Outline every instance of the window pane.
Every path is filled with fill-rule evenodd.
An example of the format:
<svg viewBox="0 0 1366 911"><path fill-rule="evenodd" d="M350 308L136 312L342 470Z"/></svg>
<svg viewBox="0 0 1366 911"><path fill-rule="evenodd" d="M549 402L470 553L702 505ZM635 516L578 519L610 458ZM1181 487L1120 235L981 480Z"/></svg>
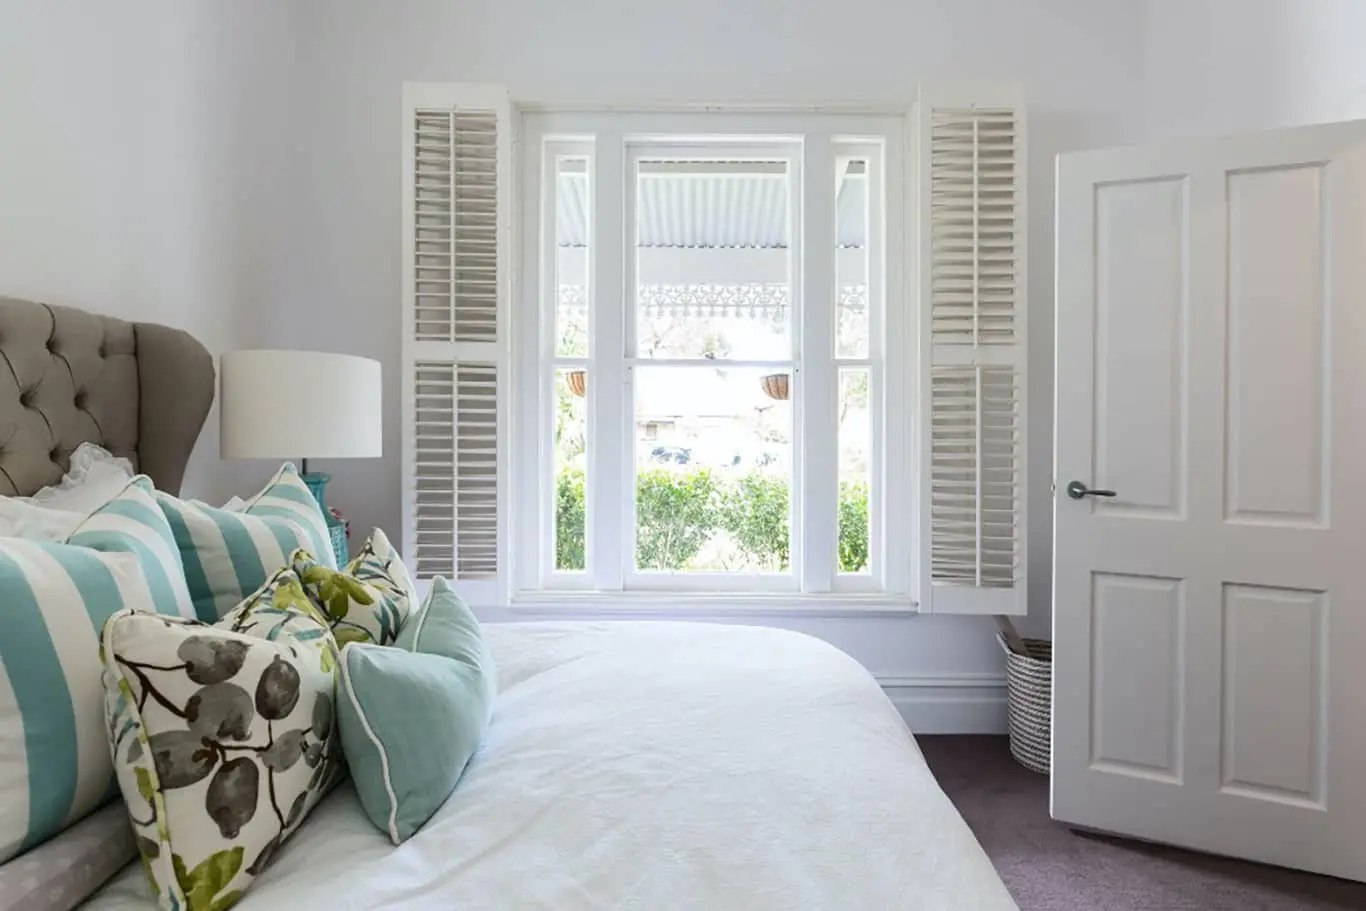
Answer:
<svg viewBox="0 0 1366 911"><path fill-rule="evenodd" d="M556 162L555 198L556 203L554 285L556 292L556 355L562 357L588 357L589 256L591 239L591 188L588 161L582 157L559 157Z"/></svg>
<svg viewBox="0 0 1366 911"><path fill-rule="evenodd" d="M638 569L747 573L788 571L790 542L789 495L792 459L792 417L788 371L697 367L640 367L635 370L636 510L636 564Z"/></svg>
<svg viewBox="0 0 1366 911"><path fill-rule="evenodd" d="M842 158L837 160L836 233L836 274L838 294L838 315L836 337L836 357L864 358L868 356L869 314L867 286L869 237L868 212L868 160Z"/></svg>
<svg viewBox="0 0 1366 911"><path fill-rule="evenodd" d="M554 470L555 474L554 519L555 554L554 567L556 571L584 571L586 564L585 518L586 514L586 455L587 437L586 402L587 370L569 367L556 371L554 377Z"/></svg>
<svg viewBox="0 0 1366 911"><path fill-rule="evenodd" d="M869 533L870 529L869 498L871 478L872 426L869 391L870 371L865 368L847 368L839 370L839 505L838 568L841 573L861 573L869 571Z"/></svg>
<svg viewBox="0 0 1366 911"><path fill-rule="evenodd" d="M750 360L785 360L791 358L789 176L786 161L720 160L697 161L642 160L636 177L636 282L635 297L638 355L645 358L712 358Z"/></svg>

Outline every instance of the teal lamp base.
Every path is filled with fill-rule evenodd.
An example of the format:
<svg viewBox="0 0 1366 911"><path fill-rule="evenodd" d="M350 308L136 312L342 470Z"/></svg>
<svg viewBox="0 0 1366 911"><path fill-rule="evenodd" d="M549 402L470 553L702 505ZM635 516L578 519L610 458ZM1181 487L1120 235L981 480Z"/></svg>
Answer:
<svg viewBox="0 0 1366 911"><path fill-rule="evenodd" d="M330 479L330 474L318 472L310 472L306 470L299 476L312 493L320 506L326 514L325 493L325 488Z"/></svg>
<svg viewBox="0 0 1366 911"><path fill-rule="evenodd" d="M344 524L335 519L328 510L325 501L325 488L330 479L329 473L309 472L305 469L300 477L318 502L327 523L338 568L344 567L348 559L348 545Z"/></svg>

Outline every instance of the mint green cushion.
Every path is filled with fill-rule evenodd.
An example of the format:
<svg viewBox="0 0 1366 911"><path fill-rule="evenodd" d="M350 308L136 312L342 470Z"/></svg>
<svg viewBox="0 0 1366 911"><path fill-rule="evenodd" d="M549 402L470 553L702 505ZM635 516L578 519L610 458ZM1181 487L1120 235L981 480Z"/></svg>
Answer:
<svg viewBox="0 0 1366 911"><path fill-rule="evenodd" d="M405 622L395 643L396 647L407 651L436 654L477 666L487 665L492 682L492 659L488 655L477 619L443 577L436 577L431 584L427 597L420 609Z"/></svg>
<svg viewBox="0 0 1366 911"><path fill-rule="evenodd" d="M362 806L372 822L398 845L410 837L446 802L480 743L490 719L495 693L494 666L475 617L442 579L436 579L422 609L407 621L398 643L412 649L353 642L342 651L337 705L342 745Z"/></svg>
<svg viewBox="0 0 1366 911"><path fill-rule="evenodd" d="M326 517L313 494L291 464L286 463L259 493L247 501L240 510L218 509L158 492L157 501L170 526L183 564L184 576L199 620L214 624L261 587L277 571L291 565L291 554L301 547L317 557L317 562L329 569L337 569Z"/></svg>

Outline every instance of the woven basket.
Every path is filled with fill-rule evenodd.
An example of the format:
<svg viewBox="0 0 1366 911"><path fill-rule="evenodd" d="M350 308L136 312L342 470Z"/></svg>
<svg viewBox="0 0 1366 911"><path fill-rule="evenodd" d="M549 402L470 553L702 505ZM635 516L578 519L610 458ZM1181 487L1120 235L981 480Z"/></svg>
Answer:
<svg viewBox="0 0 1366 911"><path fill-rule="evenodd" d="M997 638L1006 654L1009 739L1011 753L1025 768L1043 774L1050 773L1052 667L1051 642L1032 639L1024 639L1029 655L1019 654L1011 649L1004 636L998 634Z"/></svg>

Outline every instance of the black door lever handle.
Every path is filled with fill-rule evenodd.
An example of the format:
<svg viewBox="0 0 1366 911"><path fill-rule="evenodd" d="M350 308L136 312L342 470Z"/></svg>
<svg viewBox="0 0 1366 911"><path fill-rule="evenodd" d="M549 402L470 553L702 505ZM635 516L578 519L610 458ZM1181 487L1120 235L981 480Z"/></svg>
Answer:
<svg viewBox="0 0 1366 911"><path fill-rule="evenodd" d="M1084 482L1077 480L1073 480L1067 484L1065 489L1068 496L1073 499L1079 500L1087 496L1112 498L1117 496L1116 491L1103 489L1091 489Z"/></svg>

